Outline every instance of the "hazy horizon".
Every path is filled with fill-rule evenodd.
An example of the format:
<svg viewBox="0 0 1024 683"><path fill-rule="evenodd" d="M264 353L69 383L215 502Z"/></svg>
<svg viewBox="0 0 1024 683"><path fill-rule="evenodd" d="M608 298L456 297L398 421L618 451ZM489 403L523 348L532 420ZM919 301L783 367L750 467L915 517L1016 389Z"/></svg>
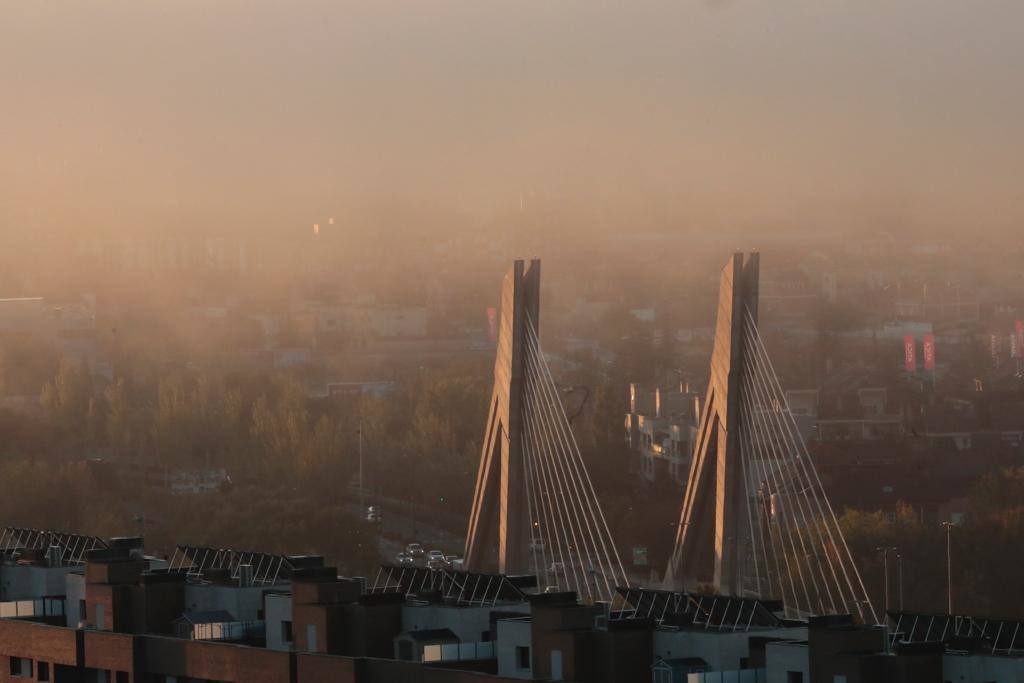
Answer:
<svg viewBox="0 0 1024 683"><path fill-rule="evenodd" d="M565 211L567 224L598 212L644 224L853 227L978 230L1012 229L1024 224L1024 91L1018 85L1024 50L1024 4L1007 0L981 4L939 0L841 2L720 0L711 2L317 2L18 2L0 0L0 71L4 87L0 101L0 231L184 229L242 223L254 229L307 226L330 215L345 222L395 203L433 207L479 222L537 204Z"/></svg>

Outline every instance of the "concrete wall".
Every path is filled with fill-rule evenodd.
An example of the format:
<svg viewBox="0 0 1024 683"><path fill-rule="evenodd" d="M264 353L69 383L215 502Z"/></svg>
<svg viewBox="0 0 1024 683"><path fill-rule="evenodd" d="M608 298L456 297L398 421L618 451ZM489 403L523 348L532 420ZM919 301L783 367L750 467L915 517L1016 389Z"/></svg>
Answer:
<svg viewBox="0 0 1024 683"><path fill-rule="evenodd" d="M292 605L292 596L288 594L268 594L265 599L266 644L269 649L280 650L290 650L294 642L283 640L282 622L293 622Z"/></svg>
<svg viewBox="0 0 1024 683"><path fill-rule="evenodd" d="M80 601L84 600L86 596L86 586L84 573L71 572L65 575L65 587L66 603L65 607L66 621L67 626L74 628L81 621L85 621L85 616L80 609Z"/></svg>
<svg viewBox="0 0 1024 683"><path fill-rule="evenodd" d="M532 668L522 669L518 667L517 647L531 648L531 633L532 625L530 621L525 619L505 619L497 621L496 653L498 661L498 674L507 678L532 679Z"/></svg>
<svg viewBox="0 0 1024 683"><path fill-rule="evenodd" d="M742 668L742 659L750 657L749 639L752 635L790 640L801 640L807 637L807 628L790 628L786 629L758 630L753 632L720 632L694 630L668 631L656 630L654 636L654 655L667 659L682 657L699 657L705 660L712 669L718 671L730 671Z"/></svg>
<svg viewBox="0 0 1024 683"><path fill-rule="evenodd" d="M943 658L943 680L952 683L988 683L995 680L1001 683L1024 683L1024 658L1012 658L1001 656L983 655L965 656L945 654Z"/></svg>
<svg viewBox="0 0 1024 683"><path fill-rule="evenodd" d="M492 610L491 606L479 607L459 607L443 605L415 605L405 604L402 608L402 628L406 631L447 628L454 632L462 642L473 643L484 641L483 634L490 630L490 615Z"/></svg>
<svg viewBox="0 0 1024 683"><path fill-rule="evenodd" d="M19 565L1 564L0 569L0 601L27 600L47 596L60 596L65 594L65 575L71 571L73 567L50 567L27 565Z"/></svg>
<svg viewBox="0 0 1024 683"><path fill-rule="evenodd" d="M185 610L192 612L197 612L221 610L229 611L238 621L256 621L259 617L259 613L263 606L263 595L267 588L259 586L245 587L212 584L204 585L187 584L185 588Z"/></svg>
<svg viewBox="0 0 1024 683"><path fill-rule="evenodd" d="M788 683L788 672L793 671L801 672L805 683L810 683L810 668L808 647L806 643L781 641L766 643L766 659L767 683Z"/></svg>

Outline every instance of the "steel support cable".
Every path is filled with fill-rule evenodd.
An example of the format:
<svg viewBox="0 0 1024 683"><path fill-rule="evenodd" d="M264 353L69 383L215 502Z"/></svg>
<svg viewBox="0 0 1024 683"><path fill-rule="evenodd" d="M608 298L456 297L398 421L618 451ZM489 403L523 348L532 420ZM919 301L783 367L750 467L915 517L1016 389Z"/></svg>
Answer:
<svg viewBox="0 0 1024 683"><path fill-rule="evenodd" d="M751 359L748 354L749 363L754 372L762 375L762 379L754 381L750 386L751 390L757 394L758 401L767 407L768 413L760 412L766 432L772 437L780 465L779 478L797 484L787 491L791 510L796 510L791 519L798 535L803 553L803 561L799 557L795 560L805 567L813 585L818 609L823 613L827 611L825 605L825 595L835 612L835 604L829 580L820 563L812 561L813 555L811 551L817 550L812 529L813 515L809 501L801 497L801 491L805 492L807 487L800 479L800 475L791 462L792 448L779 426L778 415L773 397L769 396L763 383L763 375L757 357ZM808 604L809 609L814 607L813 602ZM783 473L782 468L788 469L788 473ZM780 485L780 496L783 489Z"/></svg>
<svg viewBox="0 0 1024 683"><path fill-rule="evenodd" d="M598 500L594 487L577 442L568 426L565 410L560 398L556 393L557 402L563 425L568 432L568 439L572 446L575 453L574 468L582 475L591 498L594 502L592 513L599 519L604 530L604 534L601 538L605 554L609 561L609 565L613 554L625 587L629 586L628 578L602 509ZM539 352L540 344L533 322L527 314L527 328L534 341ZM554 381L549 368L544 360L543 367L551 386L554 387ZM543 361L543 355L538 353L540 360ZM607 545L605 545L605 538L607 538Z"/></svg>
<svg viewBox="0 0 1024 683"><path fill-rule="evenodd" d="M741 469L743 480L743 498L748 520L749 542L750 549L754 565L756 594L760 595L761 588L760 569L755 531L753 520L753 511L750 504L751 496L751 487L748 469L744 455L743 441L741 436L739 448ZM741 424L740 431L742 432L743 428Z"/></svg>
<svg viewBox="0 0 1024 683"><path fill-rule="evenodd" d="M557 513L553 499L553 486L549 479L544 458L543 449L539 442L539 437L534 427L534 422L530 416L535 402L528 397L530 386L527 382L527 399L524 404L525 427L531 435L534 445L535 459L533 464L536 471L537 484L542 502L541 508L545 513L541 523L544 528L543 535L545 546L549 543L553 543L550 554L552 567L545 567L545 579L550 581L549 573L553 573L555 558L557 554L562 567L566 565L562 541L558 533L559 526L556 520ZM554 578L554 585L561 587L562 582L555 573ZM547 552L543 559L547 563Z"/></svg>
<svg viewBox="0 0 1024 683"><path fill-rule="evenodd" d="M558 578L558 572L553 564L551 573L560 580L556 584L562 587L562 579L568 581L569 577L566 571L571 562L571 545L569 541L561 505L559 504L560 496L556 495L556 487L546 453L547 449L543 447L538 449L538 453L542 456L539 460L547 489L546 497L551 515L551 526L548 537L555 540L563 576ZM530 421L536 408L536 400L532 395L534 388L528 378L526 384L527 390L525 394L527 401L524 413ZM566 554L568 550L570 562L566 562ZM535 421L530 423L535 427Z"/></svg>
<svg viewBox="0 0 1024 683"><path fill-rule="evenodd" d="M530 483L534 492L535 504L538 512L536 527L536 537L540 542L540 559L541 567L537 572L538 577L543 577L544 585L549 585L549 570L547 554L548 538L551 525L546 521L542 521L543 509L542 494L543 488L538 471L539 463L539 446L537 442L538 437L534 432L528 420L524 420L524 433L528 434L529 452L527 464L530 471ZM534 523L531 519L531 526L530 550L536 569L538 562L538 553L534 541ZM528 406L524 404L524 413L528 412Z"/></svg>
<svg viewBox="0 0 1024 683"><path fill-rule="evenodd" d="M756 593L760 598L763 589L761 578L759 551L764 554L764 573L771 591L770 571L763 533L760 521L751 502L757 500L757 492L754 484L755 476L752 463L748 461L753 457L750 442L749 424L745 424L745 415L740 418L738 432L741 469L742 469L751 546L751 552L754 562L756 586Z"/></svg>
<svg viewBox="0 0 1024 683"><path fill-rule="evenodd" d="M615 570L617 564L624 587L629 585L627 577L608 527L577 443L568 423L563 404L554 389L554 381L547 365L543 362L543 370L549 381L545 384L549 391L549 398L555 405L555 410L561 419L556 418L555 422L562 432L567 448L568 460L583 490L582 498L585 502L596 533L596 537L602 547L598 549L595 540L594 557L603 558L602 575L608 588L610 600L615 598L614 584L618 582ZM535 331L530 325L539 359L543 361ZM608 571L612 574L612 582L608 582ZM614 552L615 563L611 560Z"/></svg>
<svg viewBox="0 0 1024 683"><path fill-rule="evenodd" d="M569 565L573 571L573 579L576 585L577 592L580 592L580 570L573 558L573 549L579 555L579 545L575 529L572 524L572 512L570 508L570 501L566 493L566 487L558 470L557 457L554 453L549 438L544 437L538 429L538 438L542 441L547 460L548 472L551 481L557 486L558 494L552 498L559 512L559 522L569 561ZM529 370L529 361L530 355L529 350L526 355L528 362L526 376L529 389L527 393L531 400L533 408L529 413L535 421L540 420L543 415L543 410L539 398L537 378ZM563 554L563 570L567 569Z"/></svg>
<svg viewBox="0 0 1024 683"><path fill-rule="evenodd" d="M747 353L748 363L753 371L761 377L753 383L754 391L763 390L758 395L760 400L768 402L772 417L771 423L766 420L769 429L776 438L775 442L782 451L781 460L797 483L797 489L789 495L795 501L813 548L814 544L813 533L817 531L823 552L827 550L820 526L812 530L813 511L811 502L806 494L807 489L811 488L811 481L803 482L800 471L794 463L791 454L796 452L795 445L788 440L780 425L781 419L776 409L777 404L775 398L767 393L767 378L758 355ZM820 561L812 563L808 554L805 559L809 571L813 577L821 611L825 611L824 599L815 572L816 568L821 577L832 611L836 611L835 601L831 588L831 584ZM826 558L833 575L833 579L842 598L840 582L830 558L826 553ZM747 343L748 349L755 344L748 328ZM807 553L807 546L798 525L803 550ZM803 498L801 502L801 489Z"/></svg>
<svg viewBox="0 0 1024 683"><path fill-rule="evenodd" d="M743 426L748 447L747 452L750 460L747 464L752 480L758 479L756 495L758 506L756 520L764 562L765 573L769 589L769 596L773 590L771 576L772 562L769 561L769 551L775 567L776 578L778 582L781 596L783 590L782 575L778 555L774 548L774 538L772 534L771 520L767 513L766 502L770 505L770 496L768 502L764 500L762 493L767 490L767 482L758 475L757 464L757 455L753 443L753 434L747 417L747 424Z"/></svg>
<svg viewBox="0 0 1024 683"><path fill-rule="evenodd" d="M751 552L754 562L756 586L756 595L761 598L763 589L761 577L759 552L763 554L765 578L771 591L770 571L763 533L760 520L751 501L757 501L757 492L754 485L753 463L747 461L751 459L751 448L749 444L749 427L741 418L739 427L740 443L740 461L744 479L745 497L751 543Z"/></svg>
<svg viewBox="0 0 1024 683"><path fill-rule="evenodd" d="M809 606L811 602L800 564L796 564L796 573L790 561L790 553L786 551L784 537L788 539L790 547L793 552L793 562L796 562L796 546L791 528L784 522L790 515L789 510L781 503L783 498L779 497L779 511L775 510L774 502L769 498L770 511L769 515L778 530L779 540L779 547L772 550L782 555L794 600L794 606L798 615L800 611L799 592L796 585L798 579ZM770 490L778 487L778 479L768 456L768 442L754 417L751 417L751 423L753 427L761 463L765 478ZM756 414L751 397L741 390L740 400L746 412L752 416Z"/></svg>
<svg viewBox="0 0 1024 683"><path fill-rule="evenodd" d="M565 481L571 482L578 506L572 508L583 541L581 545L587 552L587 561L592 563L592 556L598 555L597 546L591 526L584 509L578 480L572 477L564 460L568 455L568 448L563 442L559 440L553 424L558 422L558 418L548 396L542 398L546 403L546 410L542 413L550 419L547 424L548 430L547 437L557 445L558 451L563 457L554 456ZM532 355L533 365L533 371L538 374L542 374L538 366L536 354L540 351L534 346L528 357ZM607 578L602 569L602 574L606 584L606 591L610 597L613 593L613 587L608 585ZM538 382L543 393L547 388L542 377ZM587 577L587 567L582 567L583 573ZM586 543L589 534L591 546ZM571 498L566 502L572 504ZM588 593L590 584L588 579Z"/></svg>
<svg viewBox="0 0 1024 683"><path fill-rule="evenodd" d="M524 420L524 433L526 437L524 445L524 471L528 508L530 516L529 528L530 532L529 549L536 576L544 581L544 585L548 585L546 549L546 542L544 538L544 529L541 523L540 498L540 488L536 478L535 468L536 450L532 434ZM540 557L538 562L538 550L535 539L540 541Z"/></svg>
<svg viewBox="0 0 1024 683"><path fill-rule="evenodd" d="M786 560L787 570L791 575L794 566L806 599L809 612L813 604L808 586L808 577L804 571L804 563L800 561L800 553L797 548L798 541L806 556L806 546L800 533L796 518L796 512L791 502L778 493L783 488L781 484L782 475L776 466L777 457L769 457L778 450L776 445L761 411L755 410L755 405L760 406L760 397L751 384L745 392L741 392L741 400L747 404L747 411L751 416L759 444L761 444L763 456L762 460L770 482L769 486L776 492L775 501L779 504L774 516L780 531L780 540L788 539L790 551L786 551L783 543L783 556ZM799 593L795 593L797 611L800 611Z"/></svg>
<svg viewBox="0 0 1024 683"><path fill-rule="evenodd" d="M757 471L756 454L753 444L749 417L744 414L740 421L741 447L741 460L748 475L748 488L756 489L753 496L748 497L748 510L752 509L749 502L751 498L759 503L756 514L751 514L752 519L751 524L756 527L756 534L763 557L765 578L768 585L768 596L774 590L771 577L771 565L768 554L772 540L770 536L770 525L762 523L764 516L763 501L760 500L760 493L763 488L763 482L759 481L756 487L752 486L755 479L760 479ZM780 595L782 591L781 572L778 566L778 559L777 555L773 550L772 555L776 565L776 575L780 582ZM765 539L767 525L769 538ZM759 594L762 589L759 582L758 589Z"/></svg>
<svg viewBox="0 0 1024 683"><path fill-rule="evenodd" d="M563 534L568 533L565 537L570 565L572 570L577 592L583 595L580 584L580 579L582 575L586 585L585 574L578 565L577 561L573 560L573 550L579 556L580 545L573 522L574 516L578 525L578 514L573 508L567 492L567 486L559 471L558 456L553 450L550 438L543 428L538 430L538 436L543 442L551 475L557 483L558 495L555 500L559 507ZM531 411L531 419L542 421L541 414L537 411L541 406L535 402ZM587 594L592 597L589 584L586 584ZM531 393L532 400L537 401L536 395ZM537 388L534 384L532 392L536 392ZM568 569L563 561L563 570ZM531 378L527 384L533 384ZM528 369L527 376L531 376Z"/></svg>
<svg viewBox="0 0 1024 683"><path fill-rule="evenodd" d="M800 438L784 395L778 395L781 389L773 372L769 373L764 363L768 362L767 352L751 330L756 331L756 326L748 314L748 344L760 360L755 364L768 384L773 400L780 406L781 416L777 418L787 434L779 434L788 441L794 455L791 464L791 468L802 483L804 491L804 497L813 518L814 508L818 507L815 527L830 572L841 602L845 605L843 583L832 560L835 544L819 499L824 496L824 491L818 491L808 473L806 459L800 457L803 443ZM833 611L837 611L836 604L830 589L829 596ZM848 575L843 571L852 595L855 593L848 580ZM814 503L806 492L814 491ZM842 564L837 554L836 559L842 571ZM826 587L833 585L826 578ZM820 567L824 578L824 567ZM829 539L824 538L827 531Z"/></svg>
<svg viewBox="0 0 1024 683"><path fill-rule="evenodd" d="M857 568L828 497L825 493L819 474L811 459L805 443L800 439L800 448L806 461L806 466L813 475L821 494L826 509L844 550L846 562L839 562L862 620L867 622L860 597L867 605L874 623L878 623L877 615L867 593L863 580ZM781 394L781 388L771 360L767 353L755 322L752 327L760 349L762 349L777 391ZM847 561L860 589L859 595L854 587L846 568ZM826 526L833 545L838 555L838 547L832 534L831 527ZM752 321L752 317L748 308L746 314L748 319ZM782 394L783 403L786 399Z"/></svg>
<svg viewBox="0 0 1024 683"><path fill-rule="evenodd" d="M529 516L529 545L527 549L530 556L530 560L534 566L534 572L540 580L541 576L541 568L538 564L534 544L535 535L542 535L540 525L537 521L539 516L534 505L534 498L535 482L530 463L532 459L532 446L530 442L528 432L523 424L523 444L522 474L525 485L523 486L526 490L526 511Z"/></svg>
<svg viewBox="0 0 1024 683"><path fill-rule="evenodd" d="M877 622L877 618L873 606L868 599L865 587L850 553L844 537L820 479L818 473L811 460L805 444L801 438L798 447L804 458L804 468L814 475L820 495L817 501L823 518L826 522L826 529L841 568L852 598L862 619L867 622L860 598L862 596L870 609L872 618ZM783 405L786 405L786 411L792 423L793 431L796 432L796 426L775 372L755 324L753 330L757 337L758 344L774 379L774 385ZM840 557L839 548L832 533L833 524L835 529L835 533L841 541L846 555L846 562ZM853 585L846 567L847 561L861 589L859 596ZM821 508L821 499L824 499L824 504L832 523L828 525L825 510ZM747 316L751 317L748 309Z"/></svg>
<svg viewBox="0 0 1024 683"><path fill-rule="evenodd" d="M581 488L585 488L576 467L575 476L567 470L572 463L571 447L567 444L567 439L563 432L561 440L557 440L560 452L569 463L560 462L566 479L572 482L574 491L581 515L586 522L586 535L590 537L591 547L587 548L588 560L591 564L596 560L601 569L601 573L609 599L613 598L615 593L614 579L609 583L606 569L612 569L610 559L606 552L602 562L601 551L598 547L598 540L601 536L598 521L594 515L585 490L581 493ZM560 422L556 407L551 402L551 386L544 383L543 389L547 390L547 399L550 412L545 412L557 426ZM588 510L584 508L584 499L590 514L588 519ZM535 346L533 350L535 354L540 350ZM581 524L581 537L584 531Z"/></svg>
<svg viewBox="0 0 1024 683"><path fill-rule="evenodd" d="M545 446L552 474L557 482L559 493L558 501L564 514L563 523L568 530L573 542L568 547L569 562L572 566L577 592L583 595L580 583L581 577L586 587L586 592L592 599L592 592L581 563L573 560L573 553L579 560L581 545L580 538L577 534L577 528L581 528L578 511L574 508L569 490L569 483L563 473L557 450L557 445L552 443L549 429L544 418L548 416L547 409L543 405L542 389L534 373L529 372L529 364L527 375L532 383L535 408L532 416L542 427L537 431Z"/></svg>

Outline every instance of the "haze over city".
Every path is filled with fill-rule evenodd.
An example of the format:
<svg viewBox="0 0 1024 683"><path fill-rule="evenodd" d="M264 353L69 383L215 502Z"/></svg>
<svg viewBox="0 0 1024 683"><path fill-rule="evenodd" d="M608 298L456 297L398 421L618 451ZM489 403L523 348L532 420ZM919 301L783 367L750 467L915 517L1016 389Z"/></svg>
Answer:
<svg viewBox="0 0 1024 683"><path fill-rule="evenodd" d="M523 194L537 203L576 207L565 227L580 229L594 210L612 211L621 230L662 220L696 230L708 225L768 229L780 226L864 225L878 219L899 228L1010 230L1020 225L1024 96L1018 86L1024 8L1011 0L975 4L944 0L898 2L558 2L113 2L100 3L4 2L0 44L4 77L0 217L7 230L281 230L336 213L349 230L360 230L359 219L397 198L434 207L448 223L467 223L517 210Z"/></svg>
<svg viewBox="0 0 1024 683"><path fill-rule="evenodd" d="M0 679L88 683L476 683L532 680L607 683L988 683L1024 679L1024 209L1024 3L940 0L434 1L111 0L0 2Z"/></svg>

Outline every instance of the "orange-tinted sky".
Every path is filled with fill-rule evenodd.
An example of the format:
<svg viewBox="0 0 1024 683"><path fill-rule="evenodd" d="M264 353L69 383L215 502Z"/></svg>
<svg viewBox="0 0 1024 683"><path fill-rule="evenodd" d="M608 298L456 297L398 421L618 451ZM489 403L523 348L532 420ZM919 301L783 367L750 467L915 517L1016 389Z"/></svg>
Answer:
<svg viewBox="0 0 1024 683"><path fill-rule="evenodd" d="M484 215L517 206L521 194L577 204L665 207L666 212L711 221L763 223L874 220L975 229L1024 226L1024 3L1019 0L631 0L375 0L367 3L338 0L0 0L0 230L70 221L85 228L173 225L178 221L282 220L333 213L371 198L414 197Z"/></svg>

